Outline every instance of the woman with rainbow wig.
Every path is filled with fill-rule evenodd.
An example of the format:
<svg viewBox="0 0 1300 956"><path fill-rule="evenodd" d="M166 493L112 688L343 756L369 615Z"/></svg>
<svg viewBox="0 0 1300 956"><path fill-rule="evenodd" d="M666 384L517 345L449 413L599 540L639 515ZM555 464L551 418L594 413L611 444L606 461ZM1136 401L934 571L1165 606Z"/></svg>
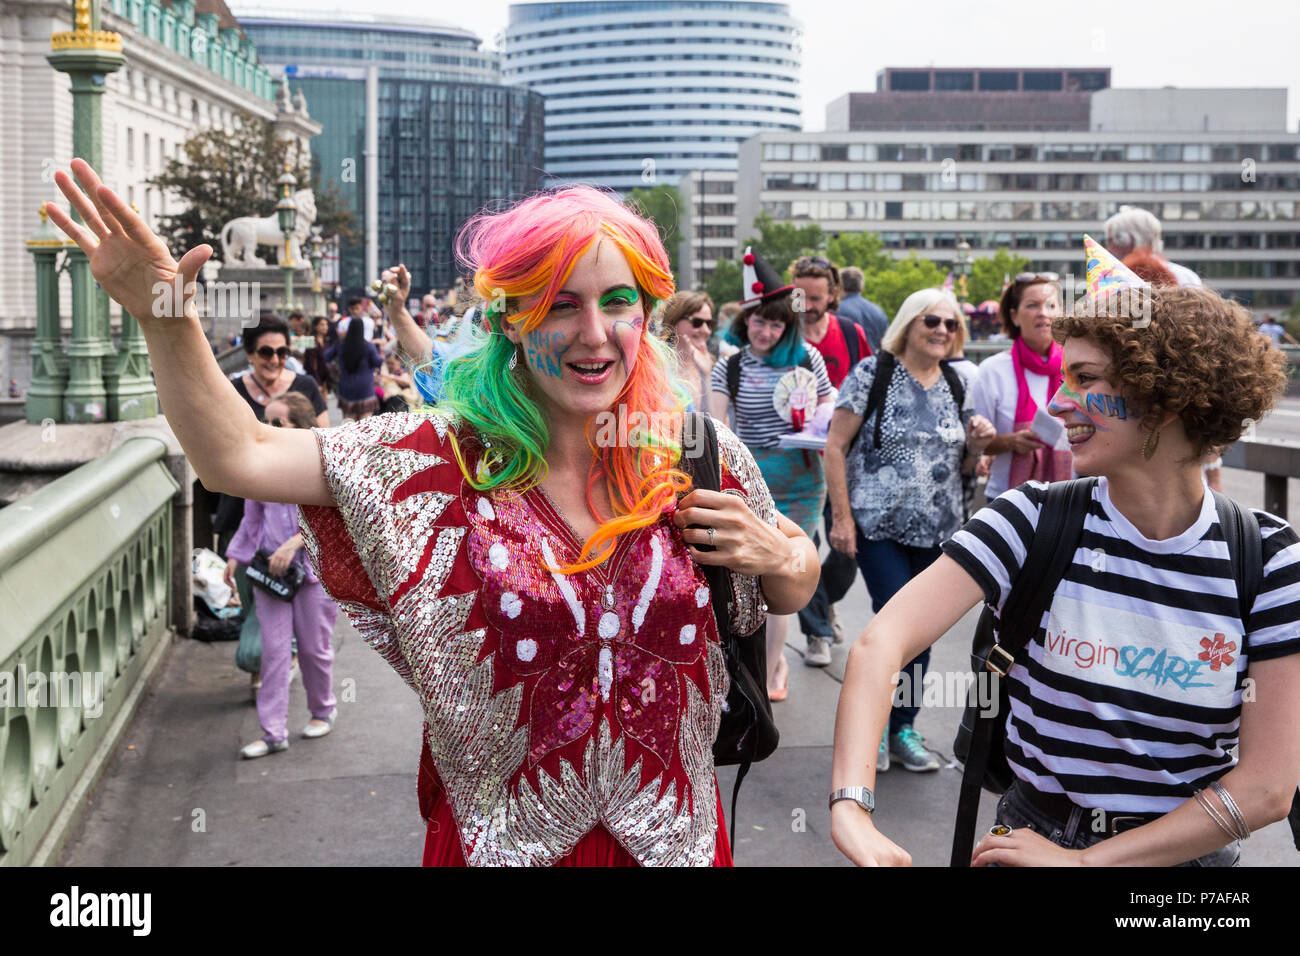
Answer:
<svg viewBox="0 0 1300 956"><path fill-rule="evenodd" d="M466 322L451 348L431 350L417 380L436 408L379 415L333 428L276 429L259 423L214 362L191 297L155 313L154 283L193 282L212 249L201 245L175 262L159 238L83 161L55 179L85 224L52 207L49 215L84 250L99 283L141 322L167 417L204 486L255 500L299 503L302 534L313 568L360 633L418 693L424 714L426 865L728 865L731 860L714 773L712 745L729 682L702 564L726 567L735 593L727 623L733 634L753 634L766 615L801 608L815 588L817 563L811 541L777 512L753 459L730 431L717 427L722 492L691 488L680 459L701 449L681 446L681 390L671 377L667 344L645 333L651 307L673 291L667 258L655 227L600 191L580 186L542 194L468 223L457 246L484 301L483 322ZM410 279L399 265L389 315L399 329Z"/></svg>

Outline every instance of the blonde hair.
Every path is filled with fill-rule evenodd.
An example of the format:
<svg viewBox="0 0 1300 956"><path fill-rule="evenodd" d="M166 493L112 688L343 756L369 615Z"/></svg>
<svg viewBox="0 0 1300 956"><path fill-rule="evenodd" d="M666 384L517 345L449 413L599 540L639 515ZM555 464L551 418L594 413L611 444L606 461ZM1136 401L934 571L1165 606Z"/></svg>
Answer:
<svg viewBox="0 0 1300 956"><path fill-rule="evenodd" d="M952 293L939 288L925 288L917 291L908 296L901 305L895 317L882 338L881 349L901 357L912 322L939 304L947 305L960 323L947 357L951 358L962 354L967 340L967 326L964 312Z"/></svg>

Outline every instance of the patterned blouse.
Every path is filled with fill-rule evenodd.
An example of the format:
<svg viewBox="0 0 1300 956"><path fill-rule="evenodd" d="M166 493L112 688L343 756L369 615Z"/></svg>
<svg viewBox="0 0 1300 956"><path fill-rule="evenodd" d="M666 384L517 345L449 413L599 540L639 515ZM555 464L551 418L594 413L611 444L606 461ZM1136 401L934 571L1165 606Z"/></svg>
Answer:
<svg viewBox="0 0 1300 956"><path fill-rule="evenodd" d="M880 449L874 448L875 413L863 426L847 457L847 481L852 515L866 540L889 540L916 547L936 547L959 529L963 513L960 469L964 450L965 426L974 412L970 387L965 388L965 404L959 409L944 377L926 390L900 362L896 362L884 402ZM858 364L843 384L836 406L864 415L878 360L872 355Z"/></svg>
<svg viewBox="0 0 1300 956"><path fill-rule="evenodd" d="M437 414L384 414L329 429L316 429L325 477L338 506L300 508L306 549L324 584L361 634L419 695L426 718L426 741L455 825L441 828L438 836L457 840L469 865L544 865L558 861L601 828L642 865L712 865L720 834L712 749L728 682L706 581L666 513L657 523L620 537L613 557L589 571L570 574L549 570L576 562L581 543L539 487L521 494L481 493L465 482L450 446L450 422ZM717 426L724 489L735 489L760 518L775 525L773 503L748 451L726 428ZM750 634L765 619L757 579L733 573L732 628ZM459 436L468 468L477 469L477 444Z"/></svg>

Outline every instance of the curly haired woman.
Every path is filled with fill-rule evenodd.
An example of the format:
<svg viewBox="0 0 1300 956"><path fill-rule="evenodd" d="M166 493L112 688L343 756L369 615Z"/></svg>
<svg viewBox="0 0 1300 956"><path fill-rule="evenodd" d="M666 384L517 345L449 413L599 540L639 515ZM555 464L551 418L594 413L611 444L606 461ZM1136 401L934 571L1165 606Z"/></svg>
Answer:
<svg viewBox="0 0 1300 956"><path fill-rule="evenodd" d="M164 317L149 309L155 282L192 281L212 249L201 245L175 262L157 235L82 161L72 162L83 191L62 171L55 179L86 225L54 207L50 218L80 245L103 288L142 322L163 408L204 485L260 501L297 502L311 565L362 635L419 694L437 789L428 821L424 862L441 865L729 865L711 749L729 682L702 563L728 568L735 595L728 623L732 634L753 634L767 610L787 614L804 605L816 586L817 562L811 541L777 513L753 459L731 433L718 428L722 491L687 488L679 429L654 441L593 442L593 420L616 409L671 421L683 404L668 379L668 345L645 333L652 306L673 292L669 262L655 227L606 194L584 186L540 194L500 212L475 217L458 247L486 301L488 330L467 326L473 347L428 372L441 405L433 414L393 413L312 431L262 426L223 376L207 345L192 298ZM398 302L409 296L409 275L397 267Z"/></svg>
<svg viewBox="0 0 1300 956"><path fill-rule="evenodd" d="M1287 815L1300 770L1300 541L1284 519L1255 510L1262 540L1263 577L1253 606L1242 608L1227 542L1199 464L1207 448L1237 441L1245 422L1270 410L1285 381L1282 356L1254 333L1247 310L1205 289L1155 288L1133 293L1150 324L1104 307L1054 321L1053 336L1063 344L1064 381L1049 405L1068 430L1076 471L1096 479L1078 547L1038 626L1010 669L1004 750L1017 780L998 805L998 824L975 848L973 865L1234 865L1241 837ZM943 545L944 554L883 608L851 651L838 711L832 787L875 786L874 753L889 714L891 677L982 600L1001 610L1032 542L1049 486L1033 480L1002 494ZM843 853L859 863L906 864L911 858L877 829L870 813L847 798L832 807L832 836Z"/></svg>

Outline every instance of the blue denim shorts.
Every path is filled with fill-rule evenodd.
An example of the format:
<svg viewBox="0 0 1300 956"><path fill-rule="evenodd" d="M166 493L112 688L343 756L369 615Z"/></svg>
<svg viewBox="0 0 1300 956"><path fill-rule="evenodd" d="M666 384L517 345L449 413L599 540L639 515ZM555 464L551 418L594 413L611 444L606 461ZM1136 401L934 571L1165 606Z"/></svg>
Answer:
<svg viewBox="0 0 1300 956"><path fill-rule="evenodd" d="M1056 844L1068 849L1081 850L1101 842L1112 835L1109 831L1095 832L1092 826L1091 811L1081 807L1075 807L1067 819L1060 819L1045 813L1027 800L1022 790L1026 785L1017 781L1000 799L997 807L996 822L1015 829L1026 827ZM1190 861L1177 865L1188 867L1223 867L1238 866L1240 862L1240 841L1234 841L1226 846Z"/></svg>

